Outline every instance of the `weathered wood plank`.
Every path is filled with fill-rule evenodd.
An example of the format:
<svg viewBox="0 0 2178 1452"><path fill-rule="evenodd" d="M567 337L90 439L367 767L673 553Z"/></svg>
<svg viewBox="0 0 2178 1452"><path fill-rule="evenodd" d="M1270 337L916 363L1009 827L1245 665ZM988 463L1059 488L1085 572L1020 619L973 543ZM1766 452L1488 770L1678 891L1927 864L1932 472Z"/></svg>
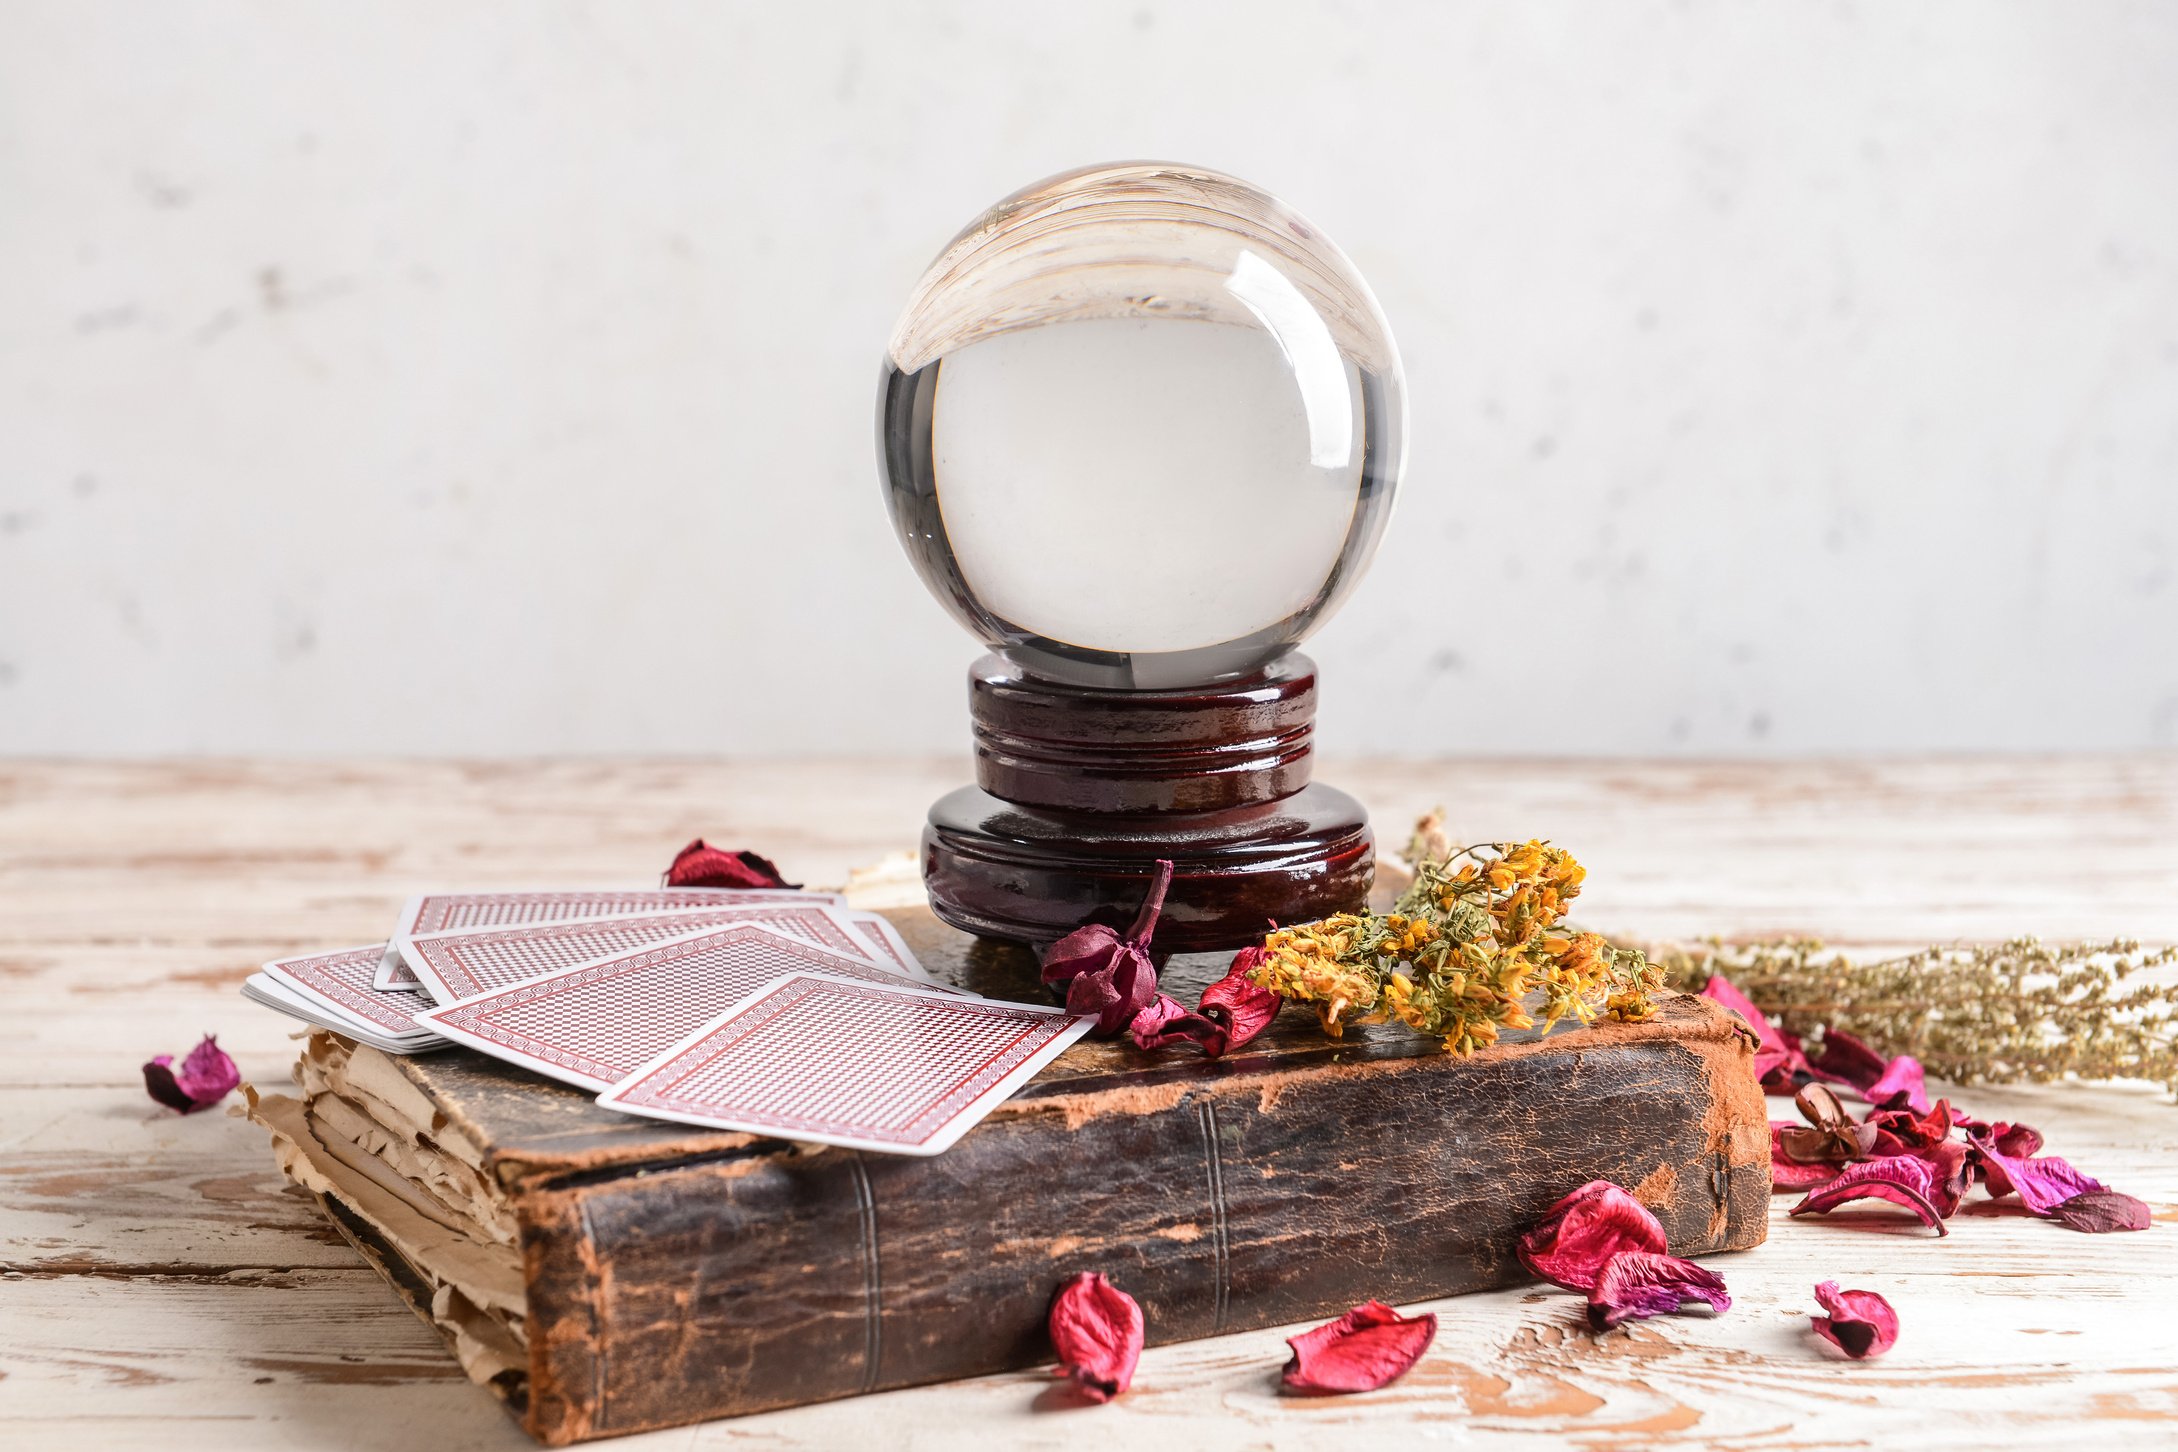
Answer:
<svg viewBox="0 0 2178 1452"><path fill-rule="evenodd" d="M375 937L400 897L425 886L643 880L690 835L762 846L810 881L829 881L912 840L927 800L965 775L958 763L0 764L0 1357L0 1414L10 1446L526 1446L490 1397L465 1383L438 1343L279 1180L257 1130L216 1113L177 1120L142 1099L137 1064L215 1029L253 1078L282 1083L293 1055L284 1020L236 999L232 988L262 957ZM1440 1343L1406 1382L1373 1397L1299 1403L1274 1395L1281 1334L1271 1331L1151 1351L1130 1397L1100 1413L1066 1409L1033 1374L920 1389L629 1440L629 1448L983 1443L1078 1449L1085 1437L1149 1446L1371 1448L1420 1440L1502 1447L2169 1445L2178 1410L2178 1341L2166 1303L2178 1261L2178 1112L2148 1089L2054 1086L1965 1091L1976 1113L2037 1123L2060 1154L2156 1207L2149 1235L2087 1237L2002 1212L1962 1214L1944 1242L1875 1213L1775 1224L1769 1246L1719 1261L1739 1304L1717 1321L1679 1318L1599 1341L1578 1328L1571 1299L1534 1289L1446 1301ZM2178 757L1793 764L1511 763L1358 764L1326 772L1367 801L1390 836L1416 811L1443 802L1461 836L1552 835L1591 866L1583 917L1610 930L1657 937L1806 931L1856 945L2009 935L2178 937ZM1802 1332L1813 1281L1832 1276L1891 1295L1907 1323L1898 1352L1866 1367L1827 1361Z"/></svg>

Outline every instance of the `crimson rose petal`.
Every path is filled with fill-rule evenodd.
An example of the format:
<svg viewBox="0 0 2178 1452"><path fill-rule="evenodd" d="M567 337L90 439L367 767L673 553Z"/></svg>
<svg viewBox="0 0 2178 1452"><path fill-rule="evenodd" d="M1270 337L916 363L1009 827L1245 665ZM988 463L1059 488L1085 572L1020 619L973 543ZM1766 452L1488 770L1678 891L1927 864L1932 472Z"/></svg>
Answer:
<svg viewBox="0 0 2178 1452"><path fill-rule="evenodd" d="M1242 949L1234 958L1225 977L1207 987L1200 1000L1200 1014L1225 1026L1224 1040L1219 1047L1211 1050L1212 1056L1246 1045L1267 1029L1284 1005L1278 993L1253 982L1250 976L1269 955L1260 945Z"/></svg>
<svg viewBox="0 0 2178 1452"><path fill-rule="evenodd" d="M1597 1179L1561 1198L1517 1243L1518 1257L1533 1274L1566 1288L1584 1292L1593 1289L1606 1262L1616 1253L1635 1251L1662 1254L1667 1250L1665 1233L1656 1217L1627 1191L1612 1182Z"/></svg>
<svg viewBox="0 0 2178 1452"><path fill-rule="evenodd" d="M1813 1330L1853 1360L1883 1355L1895 1343L1899 1329L1897 1315L1885 1298L1871 1291L1843 1289L1833 1280L1817 1284L1814 1294L1829 1315L1810 1318Z"/></svg>
<svg viewBox="0 0 2178 1452"><path fill-rule="evenodd" d="M1694 1262L1665 1254L1631 1251L1618 1254L1605 1263L1589 1296L1588 1314L1591 1325L1600 1332L1630 1320L1677 1313L1687 1301L1702 1301L1718 1314L1729 1308L1731 1301L1722 1277Z"/></svg>
<svg viewBox="0 0 2178 1452"><path fill-rule="evenodd" d="M1335 1395L1380 1389L1408 1371L1432 1343L1438 1324L1434 1313L1405 1318L1390 1307L1373 1300L1355 1308L1334 1321L1287 1340L1293 1352L1283 1372L1283 1386L1292 1392Z"/></svg>
<svg viewBox="0 0 2178 1452"><path fill-rule="evenodd" d="M1937 1229L1940 1235L1948 1233L1934 1199L1937 1194L1936 1173L1926 1161L1913 1156L1900 1155L1848 1164L1828 1183L1813 1190L1789 1212L1794 1217L1809 1213L1826 1213L1838 1206L1858 1199L1879 1198L1907 1209L1925 1224Z"/></svg>
<svg viewBox="0 0 2178 1452"><path fill-rule="evenodd" d="M2139 1199L2114 1190L2103 1189L2084 1192L2058 1204L2050 1212L2050 1217L2071 1228L2086 1233L2101 1233L2147 1230L2150 1226L2152 1216L2149 1205Z"/></svg>
<svg viewBox="0 0 2178 1452"><path fill-rule="evenodd" d="M158 1055L143 1066L147 1092L158 1103L186 1114L215 1105L239 1084L239 1071L231 1057L217 1047L215 1036L206 1035L176 1069L171 1055Z"/></svg>
<svg viewBox="0 0 2178 1452"><path fill-rule="evenodd" d="M799 885L785 882L775 865L764 857L751 851L728 851L713 847L698 837L678 853L664 876L665 887L754 888L794 889Z"/></svg>
<svg viewBox="0 0 2178 1452"><path fill-rule="evenodd" d="M1159 994L1133 1018L1128 1030L1138 1049L1152 1050L1183 1042L1195 1043L1213 1057L1223 1050L1226 1034L1222 1027L1203 1015L1191 1012L1167 995Z"/></svg>
<svg viewBox="0 0 2178 1452"><path fill-rule="evenodd" d="M1095 1402L1104 1402L1128 1390L1144 1344L1146 1324L1139 1304L1130 1296L1112 1285L1099 1273L1081 1273L1065 1284L1055 1297L1048 1318L1049 1332L1060 1363L1060 1373L1072 1377L1084 1395Z"/></svg>

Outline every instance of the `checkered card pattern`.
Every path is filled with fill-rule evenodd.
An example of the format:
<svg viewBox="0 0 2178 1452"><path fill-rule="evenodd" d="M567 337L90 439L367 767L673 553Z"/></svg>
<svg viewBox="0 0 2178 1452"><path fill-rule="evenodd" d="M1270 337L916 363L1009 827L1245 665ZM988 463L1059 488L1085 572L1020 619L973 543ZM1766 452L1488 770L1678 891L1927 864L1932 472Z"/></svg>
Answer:
<svg viewBox="0 0 2178 1452"><path fill-rule="evenodd" d="M597 962L440 1010L435 1020L502 1048L608 1083L617 1083L635 1068L776 977L802 970L894 983L899 980L880 968L749 924L741 926Z"/></svg>
<svg viewBox="0 0 2178 1452"><path fill-rule="evenodd" d="M783 889L657 889L653 890L590 892L523 892L431 895L422 899L407 932L411 935L478 928L505 927L601 916L791 900L799 895Z"/></svg>
<svg viewBox="0 0 2178 1452"><path fill-rule="evenodd" d="M388 988L421 988L421 981L406 960L396 957L386 972Z"/></svg>
<svg viewBox="0 0 2178 1452"><path fill-rule="evenodd" d="M798 979L782 986L619 1093L620 1103L778 1128L784 1134L821 1134L911 1146L923 1143L1073 1024L1066 1015L1028 1013L1004 1004L936 998L878 987Z"/></svg>
<svg viewBox="0 0 2178 1452"><path fill-rule="evenodd" d="M590 922L535 926L411 940L411 945L458 999L550 974L594 958L622 953L678 935L739 922L754 923L844 953L860 956L868 951L821 908L756 904Z"/></svg>
<svg viewBox="0 0 2178 1452"><path fill-rule="evenodd" d="M435 1005L427 995L414 989L376 990L371 984L385 945L287 960L264 965L267 974L308 996L325 1002L389 1034L405 1036L425 1032L414 1020L413 1015Z"/></svg>
<svg viewBox="0 0 2178 1452"><path fill-rule="evenodd" d="M891 963L912 974L919 972L917 966L903 958L900 950L889 935L879 925L882 920L873 918L868 915L858 915L852 919L858 931L868 941L868 946L875 949L878 961Z"/></svg>

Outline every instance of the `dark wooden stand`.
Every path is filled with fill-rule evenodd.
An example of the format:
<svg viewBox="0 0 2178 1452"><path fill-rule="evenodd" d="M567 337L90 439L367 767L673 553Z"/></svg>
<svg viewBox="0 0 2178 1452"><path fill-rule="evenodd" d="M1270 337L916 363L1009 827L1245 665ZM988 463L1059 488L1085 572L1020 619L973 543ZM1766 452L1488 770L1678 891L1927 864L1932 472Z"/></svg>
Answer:
<svg viewBox="0 0 2178 1452"><path fill-rule="evenodd" d="M1310 920L1363 905L1373 876L1373 839L1362 807L1345 793L1310 783L1315 689L1314 663L1293 653L1256 676L1218 685L1166 691L1106 690L1030 679L997 655L983 657L969 671L978 781L935 802L922 841L923 875L935 913L956 927L983 936L1042 945L1091 920L1122 928L1132 919L1159 857L1174 862L1174 875L1154 944L1157 953L1230 949L1258 940L1270 925Z"/></svg>

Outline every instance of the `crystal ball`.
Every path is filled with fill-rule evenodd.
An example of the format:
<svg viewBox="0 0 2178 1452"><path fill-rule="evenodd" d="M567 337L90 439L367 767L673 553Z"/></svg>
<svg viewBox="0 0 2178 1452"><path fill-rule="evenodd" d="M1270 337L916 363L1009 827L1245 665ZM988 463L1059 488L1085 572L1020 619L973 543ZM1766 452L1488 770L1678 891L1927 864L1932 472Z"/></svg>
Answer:
<svg viewBox="0 0 2178 1452"><path fill-rule="evenodd" d="M1371 292L1351 262L1322 233L1267 192L1226 174L1170 163L1122 163L1063 173L1010 195L957 234L918 282L890 340L879 393L879 447L887 497L902 543L933 594L987 645L1031 676L1089 686L1173 690L1257 673L1329 617L1360 578L1385 527L1403 466L1405 405L1397 347Z"/></svg>

